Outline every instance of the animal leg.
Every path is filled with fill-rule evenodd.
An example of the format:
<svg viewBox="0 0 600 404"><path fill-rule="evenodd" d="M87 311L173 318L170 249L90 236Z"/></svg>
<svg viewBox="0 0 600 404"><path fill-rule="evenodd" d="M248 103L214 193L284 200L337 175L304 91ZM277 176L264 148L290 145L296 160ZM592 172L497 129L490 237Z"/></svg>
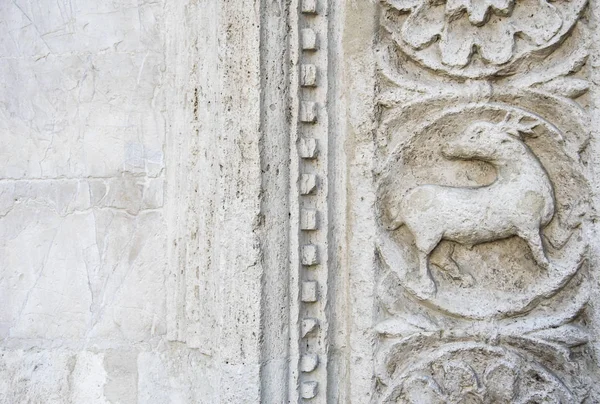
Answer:
<svg viewBox="0 0 600 404"><path fill-rule="evenodd" d="M429 262L429 254L419 250L419 290L425 294L429 296L434 295L436 291L436 287L430 274L428 262Z"/></svg>
<svg viewBox="0 0 600 404"><path fill-rule="evenodd" d="M428 295L433 295L436 291L436 287L429 270L429 258L430 254L440 241L442 236L432 239L416 239L417 248L419 251L419 275L421 287L421 290Z"/></svg>
<svg viewBox="0 0 600 404"><path fill-rule="evenodd" d="M453 279L459 281L462 287L471 287L474 283L474 279L472 275L462 270L452 256L454 251L455 245L451 243L442 243L437 254L432 255L431 263L443 270ZM434 256L435 256L435 261L433 261Z"/></svg>
<svg viewBox="0 0 600 404"><path fill-rule="evenodd" d="M545 253L545 250L542 241L539 229L536 227L525 232L520 235L528 244L535 260L538 265L545 269L549 269L549 261Z"/></svg>

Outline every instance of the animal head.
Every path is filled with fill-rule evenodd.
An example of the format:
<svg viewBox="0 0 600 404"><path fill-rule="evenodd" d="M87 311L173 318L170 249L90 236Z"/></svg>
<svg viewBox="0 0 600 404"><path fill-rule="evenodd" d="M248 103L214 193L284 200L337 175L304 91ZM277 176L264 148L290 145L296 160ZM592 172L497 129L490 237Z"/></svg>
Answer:
<svg viewBox="0 0 600 404"><path fill-rule="evenodd" d="M509 113L501 123L481 122L472 123L461 135L450 141L446 146L442 148L442 154L447 158L491 160L505 158L520 154L526 150L525 146L522 140L524 136L535 137L533 130L539 123L536 121L530 122L524 117L513 117Z"/></svg>

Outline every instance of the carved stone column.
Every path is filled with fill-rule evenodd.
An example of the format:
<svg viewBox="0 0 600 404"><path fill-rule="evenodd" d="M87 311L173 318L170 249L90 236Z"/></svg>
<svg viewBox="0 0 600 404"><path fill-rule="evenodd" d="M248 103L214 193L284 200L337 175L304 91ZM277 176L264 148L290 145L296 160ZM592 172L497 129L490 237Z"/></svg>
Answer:
<svg viewBox="0 0 600 404"><path fill-rule="evenodd" d="M174 30L168 43L169 68L173 75L171 103L168 107L174 117L169 128L167 201L170 215L168 222L170 235L167 315L168 339L194 352L200 352L208 365L198 364L206 378L201 385L190 389L207 393L196 399L208 403L285 402L288 394L288 251L288 160L287 79L288 47L286 41L287 5L282 1L176 1L170 6L169 19Z"/></svg>

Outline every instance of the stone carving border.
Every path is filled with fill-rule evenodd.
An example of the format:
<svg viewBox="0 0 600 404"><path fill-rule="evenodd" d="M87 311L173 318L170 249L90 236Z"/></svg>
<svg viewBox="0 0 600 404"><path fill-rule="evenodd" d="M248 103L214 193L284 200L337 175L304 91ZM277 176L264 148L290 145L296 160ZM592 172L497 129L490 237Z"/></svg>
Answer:
<svg viewBox="0 0 600 404"><path fill-rule="evenodd" d="M298 360L291 363L290 402L300 402L306 400L312 403L323 403L327 402L328 326L326 308L328 300L329 253L328 238L329 221L328 144L328 24L329 2L325 0L299 0L297 4L291 4L290 23L293 32L291 42L297 44L297 48L292 50L291 60L294 68L290 75L292 86L292 101L294 112L291 134L291 195L298 195L297 200L292 196L291 269L291 295L299 298L290 300L291 318L291 357ZM297 90L297 99L294 95L294 86Z"/></svg>
<svg viewBox="0 0 600 404"><path fill-rule="evenodd" d="M488 22L518 27L524 15L513 8L473 24L471 8L484 3L471 2L455 16L446 9L444 29L453 24L466 24L462 34L480 44L466 62L452 63L453 54L446 52L446 60L437 65L433 54L419 56L405 46L413 38L418 53L430 45L442 48L450 43L442 34L441 40L429 42L429 34L439 39L435 31L414 29L417 16L423 17L422 24L440 26L418 1L382 0L381 35L378 42L380 89L377 102L381 108L377 140L382 166L376 169L376 176L397 178L400 171L386 172L388 162L416 176L414 183L402 178L392 185L387 185L389 196L396 192L403 204L395 202L390 216L398 219L380 237L383 246L378 250L381 263L375 271L394 266L402 272L399 277L385 275L380 278L378 297L385 320L374 327L379 335L376 357L377 381L373 402L460 402L464 399L486 402L506 401L517 402L544 401L573 402L590 394L591 385L579 362L573 359L591 340L585 318L588 305L588 253L586 233L589 192L581 156L589 140L587 99L578 100L590 87L587 65L587 26L576 23L585 10L585 1L565 4L574 6L561 34L551 38L558 43L540 54L536 48L537 63L510 64L508 54L493 68L494 58L485 49L486 42L497 38ZM537 291L524 307L501 305L502 301L489 283L482 283L484 291L478 301L491 302L492 310L477 312L486 305L468 307L471 311L452 310L453 304L465 296L474 297L471 281L463 272L443 273L446 278L460 283L450 298L438 305L449 285L441 281L437 291L424 271L430 268L432 248L423 245L419 227L426 219L410 200L410 192L449 192L448 201L460 200L453 192L460 189L485 189L483 175L467 186L467 182L477 177L477 168L469 167L467 179L447 174L452 168L444 157L458 157L453 161L472 162L479 159L492 164L499 155L512 162L517 149L503 155L496 145L510 129L517 137L507 136L502 144L526 144L523 134L528 133L534 137L533 124L542 137L542 121L549 129L547 138L555 137L540 179L560 167L550 183L554 197L574 183L581 202L563 205L582 207L580 212L571 215L555 209L552 226L566 229L567 238L576 232L577 246L554 242L549 234L547 243L573 253L573 261L563 266L555 264L560 281L548 290ZM494 227L485 238L463 238L456 227L444 228L443 240L456 241L461 247L497 243L501 226ZM492 368L470 364L495 356L502 361L504 384L493 379ZM420 266L405 262L395 245L409 246L418 245ZM418 217L407 236L396 234L396 242L386 238L415 212ZM448 261L436 261L435 265L444 270L461 269L452 244ZM457 114L456 123L435 126L436 114L443 109ZM414 267L419 268L422 275L415 284L402 283L406 272ZM531 382L520 393L517 387L532 372L539 377L538 391ZM494 261L494 270L514 268L488 253L485 259ZM545 375L534 367L545 361L551 353L557 356L543 365L552 371ZM419 149L424 154L411 153L412 143L416 138L425 139ZM526 288L516 284L516 290L508 290L506 297L515 298ZM518 352L529 360L519 365L509 353ZM468 235L481 234L482 221L475 222ZM419 201L432 212L438 206L425 197ZM544 153L534 151L527 167ZM434 3L441 10L457 3ZM395 126L388 123L402 116L405 121ZM492 118L482 111L503 111ZM536 15L542 26L552 20ZM466 104L481 108L475 115ZM460 144L458 155L453 155L452 146ZM456 75L481 80L457 80ZM508 254L510 249L499 250L498 257ZM560 180L561 175L573 180L567 184ZM398 189L401 182L407 189L403 195ZM409 355L417 350L418 363ZM424 167L423 176L416 172L416 167ZM419 113L413 109L417 104L424 107ZM551 226L548 219L539 232ZM459 132L459 142L453 136L453 130ZM536 266L544 264L538 255ZM580 217L571 224L569 217ZM526 193L524 187L515 198ZM445 174L436 177L435 169ZM484 269L483 257L478 270ZM514 113L521 118L510 120ZM482 143L495 145L487 149ZM561 163L562 155L570 157ZM388 220L380 216L380 224ZM533 122L529 127L520 123ZM378 203L385 199L381 193Z"/></svg>
<svg viewBox="0 0 600 404"><path fill-rule="evenodd" d="M178 160L169 174L168 204L170 208L171 265L168 339L202 350L214 362L223 402L253 401L262 402L366 402L375 389L371 373L375 359L368 355L381 330L374 329L368 306L373 299L368 244L374 227L370 209L376 201L371 189L371 156L376 154L377 117L381 108L431 96L433 106L437 95L451 93L456 86L452 78L419 71L419 81L380 66L375 70L372 22L355 10L371 12L375 2L352 2L353 12L344 11L346 2L331 0L264 0L214 3L211 10L222 20L214 31L192 26L188 43L173 45L173 63L180 71L175 87L191 97L172 107L182 113L172 129L169 157ZM514 88L528 87L542 98L552 89L564 90L566 96L577 96L588 87L580 80L533 82L526 76L512 77L509 84ZM194 39L209 39L204 45L224 50L209 63L211 76L192 60L203 55L185 53L194 47ZM238 158L219 167L219 155L206 167L200 166L194 154L224 149ZM462 82L461 95L486 99L492 87L476 81ZM359 235L350 241L345 229L346 214L359 220ZM379 91L379 72L396 85L396 91ZM342 142L346 136L359 147L356 157L347 155ZM225 236L204 247L206 233L215 228ZM358 33L353 37L339 28L351 20ZM585 63L572 46L573 67ZM201 182L206 169L214 174L213 183ZM197 235L198 218L211 220ZM247 254L227 254L242 243ZM251 125L243 126L237 120L245 112ZM554 72L541 65L537 78ZM359 78L338 74L345 68ZM231 36L245 39L231 45ZM339 58L342 42L346 45L343 58ZM513 96L500 94L503 102ZM344 174L352 178L346 187ZM240 184L252 184L239 192ZM346 89L360 90L348 95Z"/></svg>

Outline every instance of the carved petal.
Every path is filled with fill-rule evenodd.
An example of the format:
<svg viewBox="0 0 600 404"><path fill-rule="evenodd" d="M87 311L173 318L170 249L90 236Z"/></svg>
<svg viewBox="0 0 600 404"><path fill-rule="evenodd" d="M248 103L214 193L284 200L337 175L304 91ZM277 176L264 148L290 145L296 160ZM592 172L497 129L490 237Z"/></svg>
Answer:
<svg viewBox="0 0 600 404"><path fill-rule="evenodd" d="M481 25L485 22L488 12L490 5L486 0L471 0L468 10L469 19L472 24L477 25Z"/></svg>
<svg viewBox="0 0 600 404"><path fill-rule="evenodd" d="M421 1L417 0L386 0L385 2L395 9L402 11L406 11L414 9L417 5L421 3Z"/></svg>
<svg viewBox="0 0 600 404"><path fill-rule="evenodd" d="M471 0L468 8L469 20L476 25L482 25L486 20L493 8L494 14L498 14L507 15L509 12L512 4L512 0Z"/></svg>
<svg viewBox="0 0 600 404"><path fill-rule="evenodd" d="M479 27L476 43L478 45L480 53L483 59L491 63L498 65L508 62L511 58L513 54L514 42L514 30L511 24L493 24L489 23L480 28Z"/></svg>
<svg viewBox="0 0 600 404"><path fill-rule="evenodd" d="M425 2L416 9L407 19L402 29L402 37L409 45L417 49L425 47L435 40L442 32L444 23L444 6L431 6Z"/></svg>
<svg viewBox="0 0 600 404"><path fill-rule="evenodd" d="M537 45L541 45L547 42L559 31L562 26L562 19L556 8L545 0L522 0L516 4L515 8L511 17L517 31L523 33L529 40Z"/></svg>
<svg viewBox="0 0 600 404"><path fill-rule="evenodd" d="M514 398L517 374L513 364L501 362L488 367L484 376L484 381L490 402L499 403L512 403Z"/></svg>
<svg viewBox="0 0 600 404"><path fill-rule="evenodd" d="M489 5L495 10L503 14L508 14L514 2L514 0L486 0Z"/></svg>
<svg viewBox="0 0 600 404"><path fill-rule="evenodd" d="M470 24L466 18L459 18L459 19L448 22L442 35L442 39L440 43L442 58L443 63L450 66L466 66L470 61L474 45L479 48L479 52L483 59L491 63L499 65L508 62L511 58L513 53L514 39L514 30L510 24L487 24L481 27L476 27Z"/></svg>
<svg viewBox="0 0 600 404"><path fill-rule="evenodd" d="M475 25L482 25L488 17L490 13L494 12L496 14L507 15L512 7L513 0L448 0L446 6L446 11L449 17L458 17L459 13L463 10L467 11L470 22Z"/></svg>
<svg viewBox="0 0 600 404"><path fill-rule="evenodd" d="M469 0L447 0L446 7L446 12L450 17L454 15L458 15L458 13L464 9L468 8L469 4Z"/></svg>
<svg viewBox="0 0 600 404"><path fill-rule="evenodd" d="M465 17L448 23L445 28L440 41L440 48L442 61L445 65L461 67L466 66L470 60L473 48L476 32Z"/></svg>

